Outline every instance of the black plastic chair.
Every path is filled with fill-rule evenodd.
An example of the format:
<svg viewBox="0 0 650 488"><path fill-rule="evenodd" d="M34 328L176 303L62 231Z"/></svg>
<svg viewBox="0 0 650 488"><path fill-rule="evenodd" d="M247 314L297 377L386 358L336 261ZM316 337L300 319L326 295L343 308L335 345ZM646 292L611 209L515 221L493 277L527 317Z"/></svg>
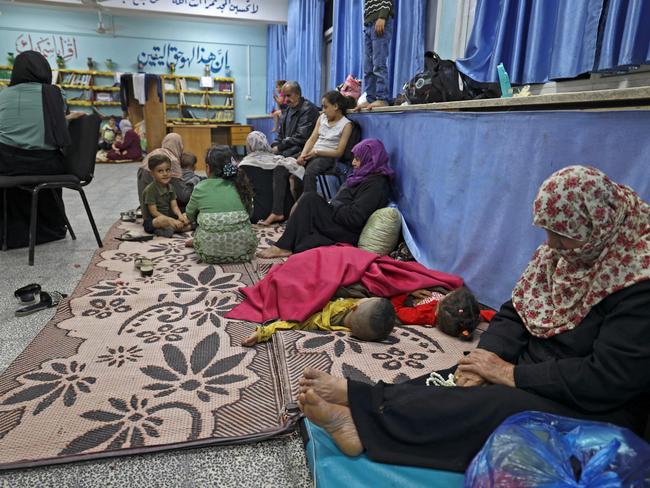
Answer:
<svg viewBox="0 0 650 488"><path fill-rule="evenodd" d="M91 182L94 175L95 161L98 143L98 137L101 120L97 114L92 114L70 121L69 128L72 143L64 152L65 174L55 175L42 175L0 176L0 187L3 191L4 214L3 225L3 236L2 251L7 250L7 197L6 192L8 188L18 188L32 192L30 220L29 243L29 256L28 261L30 266L34 264L35 243L36 239L38 197L41 190L50 189L68 188L79 192L99 247L103 246L83 188ZM53 192L58 206L64 217L65 223L72 239L76 241L76 236L65 213L63 203L56 192Z"/></svg>
<svg viewBox="0 0 650 488"><path fill-rule="evenodd" d="M352 131L343 155L336 162L333 169L317 176L317 180L322 191L328 202L332 199L333 195L330 188L327 180L327 176L335 176L338 180L340 186L344 182L351 170L351 165L354 158L352 153L352 149L361 139L361 126L356 122L351 120L352 126Z"/></svg>

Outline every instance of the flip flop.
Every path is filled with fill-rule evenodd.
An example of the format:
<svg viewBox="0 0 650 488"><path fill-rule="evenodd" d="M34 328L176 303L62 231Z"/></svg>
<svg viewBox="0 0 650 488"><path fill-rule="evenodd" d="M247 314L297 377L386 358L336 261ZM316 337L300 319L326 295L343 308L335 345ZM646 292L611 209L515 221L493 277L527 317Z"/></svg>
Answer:
<svg viewBox="0 0 650 488"><path fill-rule="evenodd" d="M152 240L155 236L148 234L141 234L129 231L127 231L120 236L115 238L120 241L141 242Z"/></svg>
<svg viewBox="0 0 650 488"><path fill-rule="evenodd" d="M21 304L30 304L35 302L36 298L39 294L41 290L40 284L34 283L22 287L15 290L14 295Z"/></svg>
<svg viewBox="0 0 650 488"><path fill-rule="evenodd" d="M135 222L136 220L136 215L134 211L132 210L128 210L130 211L125 211L120 213L120 215L121 221L126 222Z"/></svg>
<svg viewBox="0 0 650 488"><path fill-rule="evenodd" d="M148 258L144 257L139 257L134 260L134 267L139 270L143 277L152 276L154 269L154 264L152 260Z"/></svg>
<svg viewBox="0 0 650 488"><path fill-rule="evenodd" d="M63 298L67 297L67 295L56 291L49 292L41 291L40 294L40 302L21 308L15 311L15 316L20 317L29 315L38 311L57 306Z"/></svg>

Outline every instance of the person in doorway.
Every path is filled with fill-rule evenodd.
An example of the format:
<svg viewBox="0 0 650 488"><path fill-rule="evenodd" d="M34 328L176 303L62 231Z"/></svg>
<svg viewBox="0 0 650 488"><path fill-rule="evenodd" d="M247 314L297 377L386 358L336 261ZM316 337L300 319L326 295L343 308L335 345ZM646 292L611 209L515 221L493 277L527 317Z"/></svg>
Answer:
<svg viewBox="0 0 650 488"><path fill-rule="evenodd" d="M461 359L454 373L455 386L425 386L425 377L394 385L384 384L369 385L341 379L311 369L305 370L299 404L306 417L325 428L342 451L352 457L366 451L371 460L463 472L495 428L510 415L529 410L616 424L640 433L644 428L650 405L650 294L650 206L628 187L615 183L595 167L571 166L555 172L541 186L534 203L534 224L547 232L547 241L539 246L513 290L511 299L502 306L473 352Z"/></svg>

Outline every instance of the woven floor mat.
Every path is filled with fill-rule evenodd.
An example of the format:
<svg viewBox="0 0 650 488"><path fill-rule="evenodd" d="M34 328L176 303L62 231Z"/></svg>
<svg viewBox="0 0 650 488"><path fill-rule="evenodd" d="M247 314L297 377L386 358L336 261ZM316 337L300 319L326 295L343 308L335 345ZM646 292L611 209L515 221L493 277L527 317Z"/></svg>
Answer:
<svg viewBox="0 0 650 488"><path fill-rule="evenodd" d="M106 236L104 248L97 251L74 293L60 305L56 315L0 377L0 469L6 469L136 453L194 445L232 443L257 440L281 433L293 427L285 408L290 400L286 385L280 383L285 368L275 361L269 344L244 349L238 344L254 329L251 323L224 319L224 315L242 298L237 288L257 282L277 260L262 260L240 265L211 266L198 263L192 249L184 247L186 237L160 238L145 242L119 242L114 238L128 230L142 232L140 224L116 223ZM136 256L146 256L154 261L155 271L152 277L141 277L133 265ZM259 228L260 247L266 247L279 237L282 227Z"/></svg>
<svg viewBox="0 0 650 488"><path fill-rule="evenodd" d="M405 326L395 328L387 340L381 343L359 341L344 332L329 332L283 331L274 335L273 346L276 354L285 356L285 361L280 364L285 381L289 382L293 401L297 398L299 387L298 383L306 367L311 367L335 375L369 383L375 383L380 380L389 383L399 383L438 370L446 369L455 365L465 352L473 350L478 342L478 334L471 343L443 334L438 329L419 326Z"/></svg>

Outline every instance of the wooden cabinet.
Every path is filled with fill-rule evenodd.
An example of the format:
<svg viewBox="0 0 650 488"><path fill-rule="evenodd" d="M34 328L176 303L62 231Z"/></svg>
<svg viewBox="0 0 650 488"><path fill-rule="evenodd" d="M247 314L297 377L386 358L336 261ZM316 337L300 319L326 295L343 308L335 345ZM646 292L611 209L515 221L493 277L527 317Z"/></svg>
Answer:
<svg viewBox="0 0 650 488"><path fill-rule="evenodd" d="M197 169L205 171L205 156L207 151L212 144L223 144L231 146L242 146L246 144L246 138L253 128L249 125L229 124L199 124L195 125L189 124L180 125L172 124L168 124L168 128L170 132L178 133L183 139L184 151L193 153L197 158Z"/></svg>

